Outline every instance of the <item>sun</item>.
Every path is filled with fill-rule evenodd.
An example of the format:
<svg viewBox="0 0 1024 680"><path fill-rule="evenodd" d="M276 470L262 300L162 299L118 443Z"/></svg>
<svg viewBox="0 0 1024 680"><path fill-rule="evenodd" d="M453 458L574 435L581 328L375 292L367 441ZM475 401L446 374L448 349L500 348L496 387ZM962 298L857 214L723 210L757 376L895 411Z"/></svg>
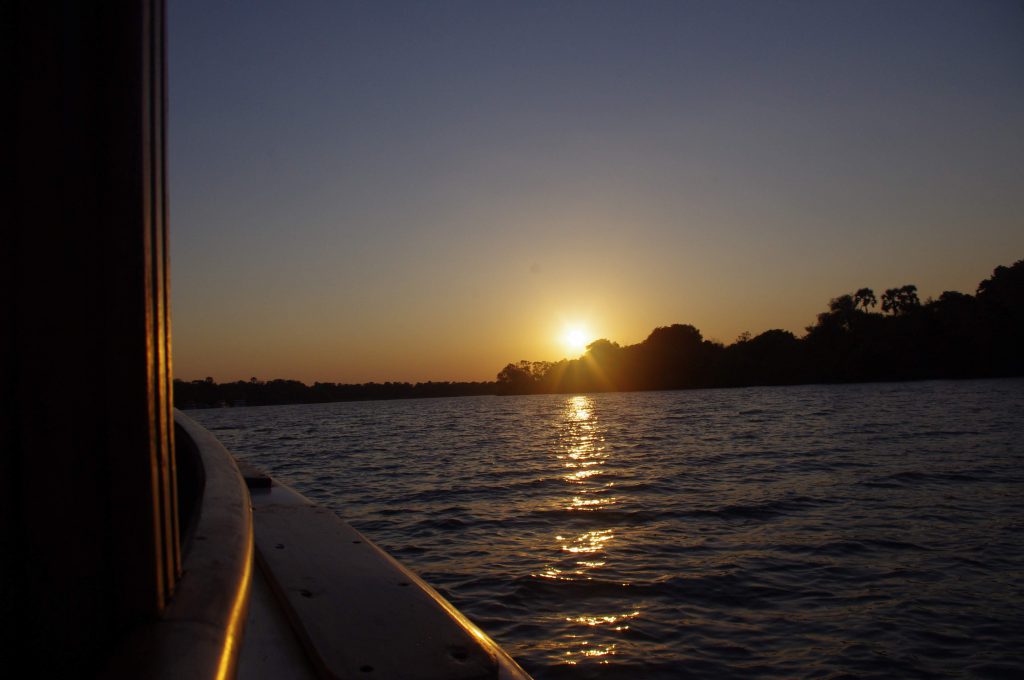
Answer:
<svg viewBox="0 0 1024 680"><path fill-rule="evenodd" d="M566 327L561 337L561 341L565 349L570 353L581 354L585 351L587 346L592 340L591 335L584 327L577 325Z"/></svg>

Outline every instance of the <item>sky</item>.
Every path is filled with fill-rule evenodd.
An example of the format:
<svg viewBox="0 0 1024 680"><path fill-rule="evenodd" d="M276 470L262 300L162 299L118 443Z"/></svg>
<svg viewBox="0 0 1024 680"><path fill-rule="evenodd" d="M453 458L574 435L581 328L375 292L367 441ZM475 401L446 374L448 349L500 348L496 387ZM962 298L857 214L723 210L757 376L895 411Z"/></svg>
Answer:
<svg viewBox="0 0 1024 680"><path fill-rule="evenodd" d="M171 0L168 10L169 127L168 140L174 374L181 379L291 379L325 382L491 380L509 361L574 358L580 351L562 341L567 332L633 345L659 326L690 322L708 338L729 344L741 333L783 328L801 335L832 298L867 285L877 292L913 282L923 299L949 289L970 293L994 268L1024 258L1024 4L1009 0L706 1L388 2L207 2Z"/></svg>

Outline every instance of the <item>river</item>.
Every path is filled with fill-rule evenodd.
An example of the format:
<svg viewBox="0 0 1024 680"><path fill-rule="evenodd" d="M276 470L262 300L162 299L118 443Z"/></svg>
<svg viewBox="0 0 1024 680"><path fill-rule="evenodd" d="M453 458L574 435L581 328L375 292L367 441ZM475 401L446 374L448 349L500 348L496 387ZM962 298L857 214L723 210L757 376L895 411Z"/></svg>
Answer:
<svg viewBox="0 0 1024 680"><path fill-rule="evenodd" d="M536 678L1024 677L1024 389L1024 379L509 397L478 397L200 410L188 412L236 454L333 509L423 577L508 650Z"/></svg>

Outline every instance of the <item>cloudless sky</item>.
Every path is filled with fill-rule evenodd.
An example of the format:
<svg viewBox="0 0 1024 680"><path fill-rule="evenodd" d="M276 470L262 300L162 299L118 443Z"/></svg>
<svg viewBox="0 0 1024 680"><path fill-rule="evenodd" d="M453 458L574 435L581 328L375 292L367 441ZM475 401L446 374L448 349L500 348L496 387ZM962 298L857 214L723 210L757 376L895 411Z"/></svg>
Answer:
<svg viewBox="0 0 1024 680"><path fill-rule="evenodd" d="M169 4L169 174L175 375L185 379L291 378L312 381L489 380L509 361L574 357L559 339L569 325L627 345L641 341L655 326L691 322L707 337L730 344L740 332L784 328L801 335L832 297L869 285L877 291L914 282L923 298L949 289L969 292L998 265L1024 258L1024 5L1014 0L703 1L391 2L207 2L172 0Z"/></svg>

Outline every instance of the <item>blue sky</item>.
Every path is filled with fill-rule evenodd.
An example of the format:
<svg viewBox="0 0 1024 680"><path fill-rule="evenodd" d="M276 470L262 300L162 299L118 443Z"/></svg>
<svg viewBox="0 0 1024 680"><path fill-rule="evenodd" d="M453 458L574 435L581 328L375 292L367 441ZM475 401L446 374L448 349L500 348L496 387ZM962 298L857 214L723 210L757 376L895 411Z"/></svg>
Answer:
<svg viewBox="0 0 1024 680"><path fill-rule="evenodd" d="M693 323L711 338L730 343L738 333L780 327L800 333L832 297L865 285L877 290L915 282L925 297L949 289L968 292L995 267L1024 258L1024 10L1018 2L954 2L174 2L169 6L170 180L175 371L180 378L290 378L331 381L489 379L508 361L566 357L560 337L570 325L622 343L638 342L658 324Z"/></svg>

